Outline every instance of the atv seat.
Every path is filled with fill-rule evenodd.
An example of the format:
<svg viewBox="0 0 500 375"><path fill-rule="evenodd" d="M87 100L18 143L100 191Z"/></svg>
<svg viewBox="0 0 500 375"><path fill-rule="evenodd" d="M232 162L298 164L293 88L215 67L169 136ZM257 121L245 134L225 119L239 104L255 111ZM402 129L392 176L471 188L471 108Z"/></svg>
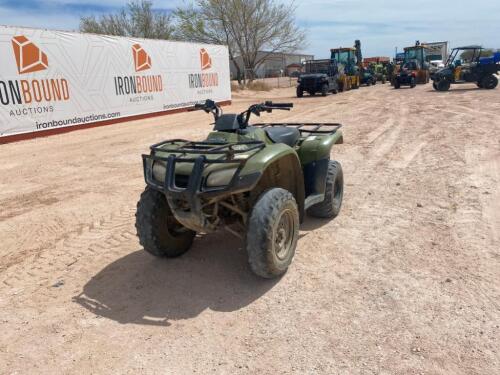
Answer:
<svg viewBox="0 0 500 375"><path fill-rule="evenodd" d="M265 133L266 131L268 137L275 143L282 143L287 145L291 147L295 146L298 141L300 137L300 131L293 127L277 126L265 128Z"/></svg>

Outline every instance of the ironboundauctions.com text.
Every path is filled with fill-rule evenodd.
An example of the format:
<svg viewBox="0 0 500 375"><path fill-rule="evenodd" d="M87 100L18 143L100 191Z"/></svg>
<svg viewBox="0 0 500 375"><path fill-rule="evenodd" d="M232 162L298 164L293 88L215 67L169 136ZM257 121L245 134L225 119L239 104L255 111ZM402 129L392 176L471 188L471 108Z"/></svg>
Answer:
<svg viewBox="0 0 500 375"><path fill-rule="evenodd" d="M120 117L121 113L119 112L115 112L113 113L94 115L94 114L83 117L75 117L70 119L58 120L53 120L45 122L36 123L36 130L58 127L96 122L110 119Z"/></svg>

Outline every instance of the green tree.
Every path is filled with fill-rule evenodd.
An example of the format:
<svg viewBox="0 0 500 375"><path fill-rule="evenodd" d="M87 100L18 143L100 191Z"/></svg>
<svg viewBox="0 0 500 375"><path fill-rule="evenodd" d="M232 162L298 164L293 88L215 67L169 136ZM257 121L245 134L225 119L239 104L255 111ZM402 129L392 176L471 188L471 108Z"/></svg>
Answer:
<svg viewBox="0 0 500 375"><path fill-rule="evenodd" d="M259 64L272 53L293 51L304 47L305 37L304 31L295 24L295 7L293 3L287 5L275 0L197 0L185 7L177 9L175 13L177 24L176 37L182 40L209 43L224 44L228 46L230 59L236 68L239 81L254 78L254 73ZM237 57L242 61L243 67L239 66L236 62ZM264 51L267 53L258 53Z"/></svg>
<svg viewBox="0 0 500 375"><path fill-rule="evenodd" d="M81 17L80 24L80 31L84 32L120 36L125 36L156 39L171 39L174 31L171 14L164 11L160 11L154 10L152 2L147 0L136 1L130 2L121 10L113 14L104 15L99 17L93 16Z"/></svg>
<svg viewBox="0 0 500 375"><path fill-rule="evenodd" d="M473 59L474 50L465 50L460 54L460 58L465 61L471 61L472 57ZM490 57L494 54L494 50L492 49L485 49L481 51L481 53L480 57Z"/></svg>

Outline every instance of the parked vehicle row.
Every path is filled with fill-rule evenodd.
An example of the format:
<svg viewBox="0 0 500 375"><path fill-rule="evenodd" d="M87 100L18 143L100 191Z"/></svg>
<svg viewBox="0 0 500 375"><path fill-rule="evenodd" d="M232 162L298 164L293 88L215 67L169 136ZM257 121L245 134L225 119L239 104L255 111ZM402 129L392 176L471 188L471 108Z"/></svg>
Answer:
<svg viewBox="0 0 500 375"><path fill-rule="evenodd" d="M311 60L304 63L304 72L298 76L297 97L301 97L306 93L312 96L318 93L325 97L328 93L336 93L358 88L363 85L374 85L379 81L383 84L388 80L396 90L406 85L413 89L418 84L428 84L432 79L434 89L438 91L446 91L450 89L451 85L474 82L479 88L488 89L494 89L499 84L496 75L500 70L500 52L496 52L491 56L485 57L481 46L469 46L454 48L445 64L440 60L428 61L428 48L417 41L414 46L404 48L404 53L398 55L398 59L393 62L389 62L387 57L383 63L376 58L367 59L366 65L362 64L361 44L358 39L353 47L331 49L331 59Z"/></svg>

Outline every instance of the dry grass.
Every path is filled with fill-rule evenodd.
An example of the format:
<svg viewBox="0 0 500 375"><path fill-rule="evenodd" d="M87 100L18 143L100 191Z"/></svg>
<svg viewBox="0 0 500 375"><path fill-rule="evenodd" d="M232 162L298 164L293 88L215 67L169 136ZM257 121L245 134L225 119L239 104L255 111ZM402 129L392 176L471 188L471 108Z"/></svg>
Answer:
<svg viewBox="0 0 500 375"><path fill-rule="evenodd" d="M232 81L231 84L231 91L234 92L238 92L242 90L244 88L236 82Z"/></svg>
<svg viewBox="0 0 500 375"><path fill-rule="evenodd" d="M270 91L271 89L271 88L267 83L260 81L252 81L254 82L249 82L246 86L247 89L254 91Z"/></svg>
<svg viewBox="0 0 500 375"><path fill-rule="evenodd" d="M240 85L236 82L231 82L231 91L234 92L238 92L242 90L259 91L269 91L273 88L270 85L265 82L261 81L252 81L254 82L249 82L245 85Z"/></svg>

